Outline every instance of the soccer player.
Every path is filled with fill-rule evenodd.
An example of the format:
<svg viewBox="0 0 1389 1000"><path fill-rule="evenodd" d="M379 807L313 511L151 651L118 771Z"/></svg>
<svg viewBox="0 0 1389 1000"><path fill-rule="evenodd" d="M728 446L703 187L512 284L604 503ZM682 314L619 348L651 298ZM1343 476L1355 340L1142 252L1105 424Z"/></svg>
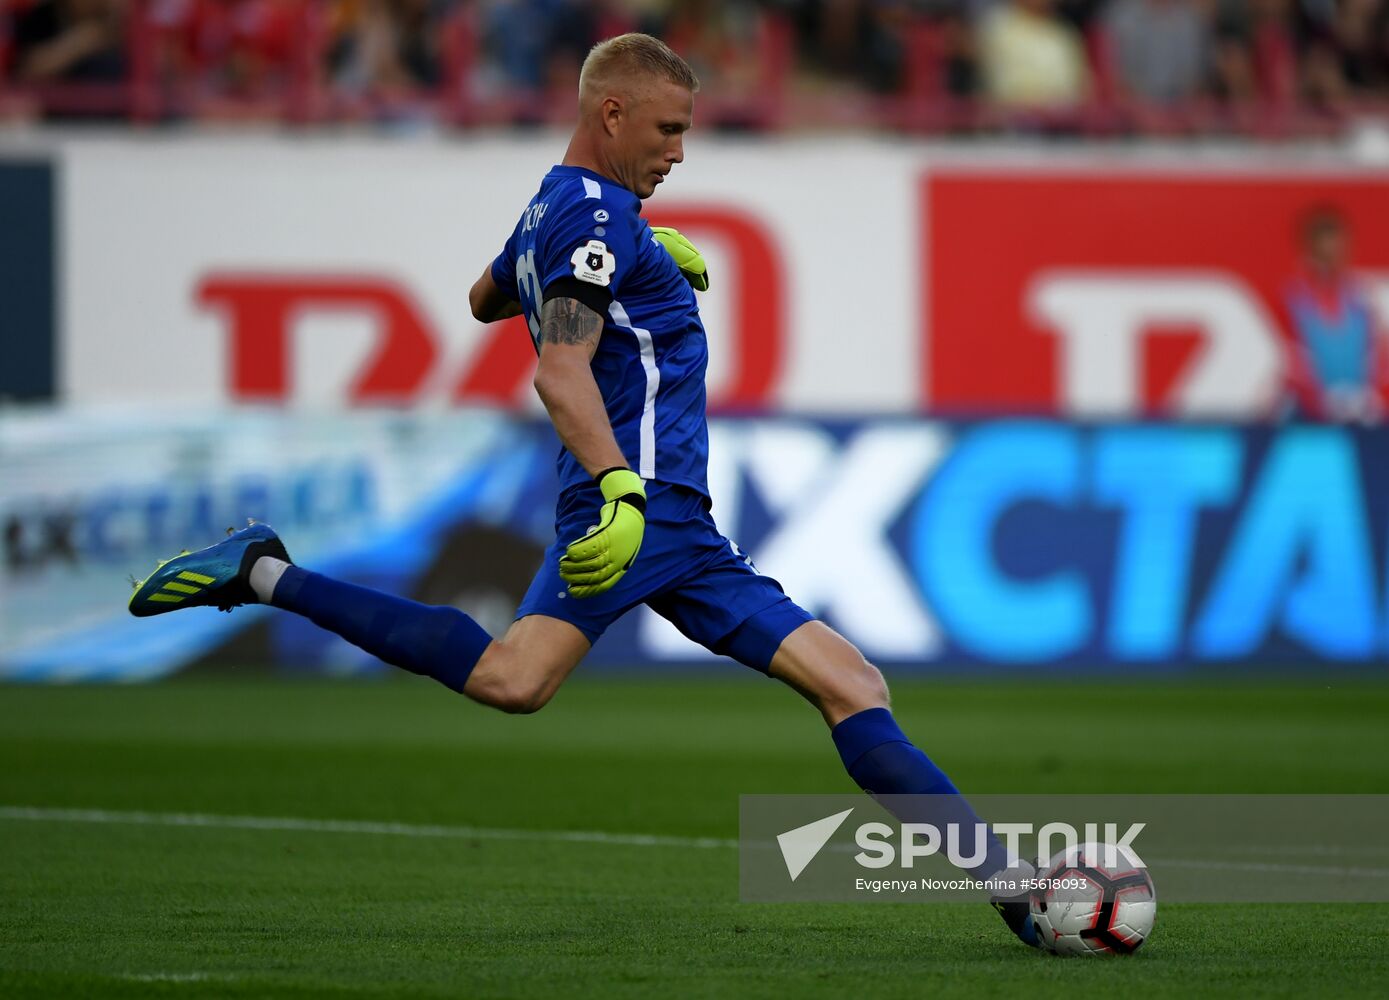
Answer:
<svg viewBox="0 0 1389 1000"><path fill-rule="evenodd" d="M907 739L889 710L884 678L849 642L794 603L718 530L709 512L705 379L708 354L693 288L708 286L704 263L694 248L673 231L653 232L638 210L683 157L698 82L687 64L663 43L645 34L626 34L596 45L581 68L578 123L562 163L549 171L502 250L470 290L472 313L483 322L524 315L539 357L534 383L562 443L556 536L507 633L495 639L457 608L431 607L332 579L295 566L269 526L254 524L210 548L170 560L136 588L130 610L142 617L200 604L226 608L259 601L302 615L393 665L430 677L481 703L521 714L544 706L606 628L637 604L647 604L696 642L788 684L820 710L849 775L870 794L923 796L895 809L903 818L928 822L978 822L945 773ZM994 900L1009 927L1029 945L1036 941L1024 899ZM990 833L984 860L969 871L985 879L1007 867L1007 853Z"/></svg>

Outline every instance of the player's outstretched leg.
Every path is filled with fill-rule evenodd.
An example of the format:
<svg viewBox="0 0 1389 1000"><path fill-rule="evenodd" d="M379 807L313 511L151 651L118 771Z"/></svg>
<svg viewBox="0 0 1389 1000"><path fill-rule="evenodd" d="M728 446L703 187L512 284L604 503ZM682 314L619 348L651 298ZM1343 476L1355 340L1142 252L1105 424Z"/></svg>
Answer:
<svg viewBox="0 0 1389 1000"><path fill-rule="evenodd" d="M880 672L866 661L854 646L822 623L812 621L800 626L780 644L767 672L792 686L820 710L831 730L832 739L850 776L869 795L914 796L890 801L891 810L904 822L925 822L941 828L951 822L967 830L982 822L945 773L902 732L888 706L888 691ZM1013 933L1030 946L1038 945L1025 895L1009 898L995 897L990 901ZM989 832L984 860L967 871L981 881L1007 870L1011 860L1001 842Z"/></svg>
<svg viewBox="0 0 1389 1000"><path fill-rule="evenodd" d="M277 534L266 524L253 524L214 545L193 553L185 553L160 565L148 579L138 582L130 601L131 613L142 618L188 607L213 606L226 611L245 604L266 603L298 613L395 666L436 679L461 694L473 670L493 639L467 615L453 608L429 606L328 578L293 565Z"/></svg>

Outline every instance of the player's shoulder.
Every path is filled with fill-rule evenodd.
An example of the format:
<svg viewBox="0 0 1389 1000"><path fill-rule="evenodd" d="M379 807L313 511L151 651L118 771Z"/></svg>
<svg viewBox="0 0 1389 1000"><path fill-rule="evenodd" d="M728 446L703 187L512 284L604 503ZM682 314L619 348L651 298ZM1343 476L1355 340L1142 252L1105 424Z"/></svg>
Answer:
<svg viewBox="0 0 1389 1000"><path fill-rule="evenodd" d="M542 186L542 195L547 204L546 214L557 222L563 219L579 219L599 225L636 226L640 223L639 213L640 201L629 191L613 181L581 167L555 166L547 175Z"/></svg>

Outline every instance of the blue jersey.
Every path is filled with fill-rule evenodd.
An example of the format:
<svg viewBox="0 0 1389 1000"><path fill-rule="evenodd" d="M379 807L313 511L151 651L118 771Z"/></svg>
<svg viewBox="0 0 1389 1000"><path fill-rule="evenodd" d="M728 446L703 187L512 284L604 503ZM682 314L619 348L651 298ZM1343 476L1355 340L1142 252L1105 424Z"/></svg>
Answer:
<svg viewBox="0 0 1389 1000"><path fill-rule="evenodd" d="M1337 288L1334 305L1329 309L1323 306L1315 292L1304 281L1293 284L1288 296L1288 303L1295 329L1313 373L1324 390L1363 390L1372 388L1375 375L1374 353L1376 347L1373 315L1366 299L1352 284L1344 283Z"/></svg>
<svg viewBox="0 0 1389 1000"><path fill-rule="evenodd" d="M563 296L580 300L604 317L604 328L591 364L618 446L643 479L687 486L707 497L707 441L705 379L708 355L706 338L692 289L639 213L640 201L631 191L587 169L557 165L547 174L491 269L497 287L519 302L538 351L541 307L546 299ZM591 477L565 448L558 460L561 490L591 481Z"/></svg>

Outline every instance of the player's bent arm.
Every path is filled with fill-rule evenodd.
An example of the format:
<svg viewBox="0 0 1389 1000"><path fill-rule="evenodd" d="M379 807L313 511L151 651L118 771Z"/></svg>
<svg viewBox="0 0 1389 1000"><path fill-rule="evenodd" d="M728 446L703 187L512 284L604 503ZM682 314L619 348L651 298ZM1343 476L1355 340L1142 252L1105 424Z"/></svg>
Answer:
<svg viewBox="0 0 1389 1000"><path fill-rule="evenodd" d="M595 479L604 500L595 523L585 535L568 543L558 571L572 597L584 599L606 592L620 581L638 555L644 531L645 492L642 480L629 469L614 436L601 395L590 366L603 329L603 317L582 302L560 295L546 301L542 307L540 357L534 384L565 447Z"/></svg>
<svg viewBox="0 0 1389 1000"><path fill-rule="evenodd" d="M512 299L495 283L489 264L471 288L469 294L470 307L475 318L481 322L488 323L512 317L520 314L521 310L520 303Z"/></svg>
<svg viewBox="0 0 1389 1000"><path fill-rule="evenodd" d="M541 341L534 385L564 446L592 476L596 476L605 470L628 465L615 439L607 413L590 365L603 329L603 318L587 305L573 298L555 297L543 303L540 317Z"/></svg>

